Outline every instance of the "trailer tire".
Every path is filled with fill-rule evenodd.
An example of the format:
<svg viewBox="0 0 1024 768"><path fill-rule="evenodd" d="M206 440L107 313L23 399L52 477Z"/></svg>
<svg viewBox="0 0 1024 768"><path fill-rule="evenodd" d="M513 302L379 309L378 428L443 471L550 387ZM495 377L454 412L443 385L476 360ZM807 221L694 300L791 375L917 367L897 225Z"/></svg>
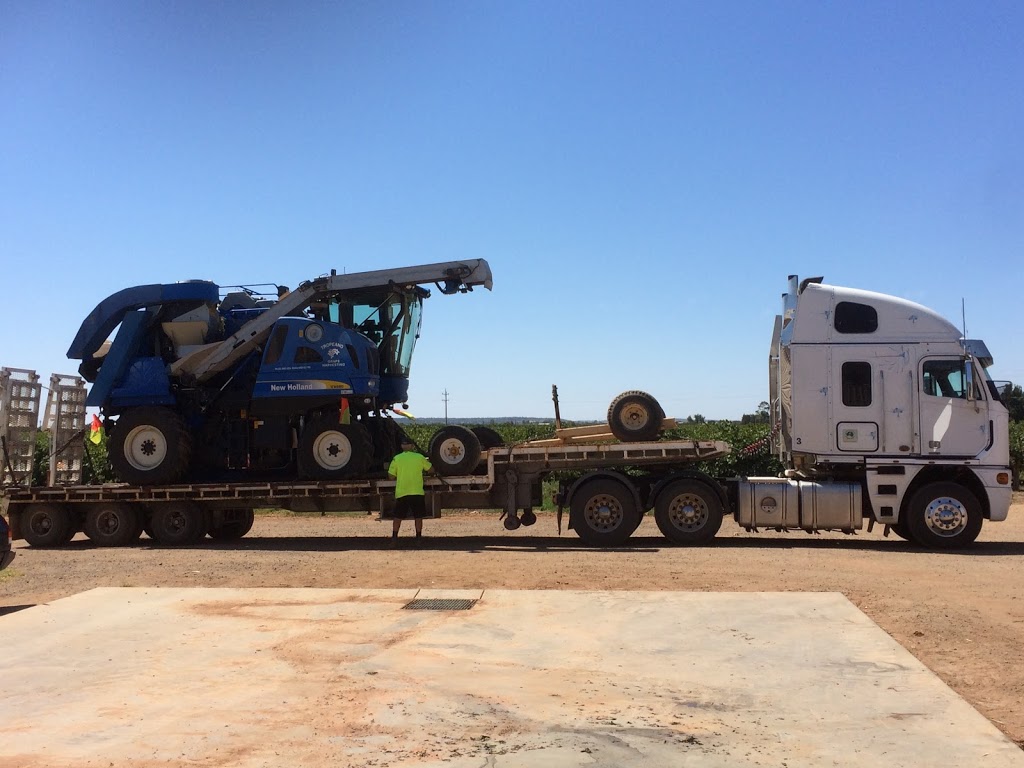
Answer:
<svg viewBox="0 0 1024 768"><path fill-rule="evenodd" d="M66 506L55 504L31 504L23 514L21 526L22 535L29 545L36 548L51 548L61 546L67 543L70 539L67 533L73 529L71 513Z"/></svg>
<svg viewBox="0 0 1024 768"><path fill-rule="evenodd" d="M621 393L610 404L607 415L607 420L612 434L622 442L643 442L657 439L661 431L661 423L665 416L664 411L656 399L648 393L633 390Z"/></svg>
<svg viewBox="0 0 1024 768"><path fill-rule="evenodd" d="M222 541L229 540L236 540L245 536L251 529L254 523L254 512L251 508L242 510L234 510L240 514L236 519L225 521L210 527L209 534L211 538Z"/></svg>
<svg viewBox="0 0 1024 768"><path fill-rule="evenodd" d="M304 427L300 437L298 449L298 463L301 475L309 479L334 480L363 475L368 471L373 454L373 442L368 429L360 423L341 424L334 418L313 418Z"/></svg>
<svg viewBox="0 0 1024 768"><path fill-rule="evenodd" d="M655 520L663 535L674 543L686 545L702 544L714 538L721 526L724 512L722 503L717 493L706 484L695 480L681 479L670 483L658 493L655 508Z"/></svg>
<svg viewBox="0 0 1024 768"><path fill-rule="evenodd" d="M160 407L139 407L126 411L120 416L111 432L108 445L108 459L115 475L119 480L130 484L145 485L172 483L183 475L189 463L191 452L191 440L180 417L169 409Z"/></svg>
<svg viewBox="0 0 1024 768"><path fill-rule="evenodd" d="M139 525L138 512L134 506L122 503L93 504L88 507L83 525L83 529L87 537L96 545L108 547L124 546L138 539L142 529Z"/></svg>
<svg viewBox="0 0 1024 768"><path fill-rule="evenodd" d="M974 542L981 530L983 522L982 506L974 494L962 485L952 482L934 482L922 487L912 496L907 510L906 527L912 541L928 549L950 549L966 546Z"/></svg>
<svg viewBox="0 0 1024 768"><path fill-rule="evenodd" d="M480 462L481 454L481 444L477 437L470 429L460 426L447 426L438 431L431 440L429 448L429 458L434 469L439 475L446 476L462 475L472 473Z"/></svg>
<svg viewBox="0 0 1024 768"><path fill-rule="evenodd" d="M174 501L153 505L150 517L151 535L157 543L170 546L178 546L196 543L205 536L209 528L208 514L199 504L189 501Z"/></svg>
<svg viewBox="0 0 1024 768"><path fill-rule="evenodd" d="M619 546L625 543L638 526L639 515L632 490L619 481L604 476L583 482L574 492L570 504L570 514L573 529L584 543L593 546Z"/></svg>
<svg viewBox="0 0 1024 768"><path fill-rule="evenodd" d="M491 428L482 426L470 428L476 437L480 445L483 450L488 450L505 446L504 440L498 432Z"/></svg>

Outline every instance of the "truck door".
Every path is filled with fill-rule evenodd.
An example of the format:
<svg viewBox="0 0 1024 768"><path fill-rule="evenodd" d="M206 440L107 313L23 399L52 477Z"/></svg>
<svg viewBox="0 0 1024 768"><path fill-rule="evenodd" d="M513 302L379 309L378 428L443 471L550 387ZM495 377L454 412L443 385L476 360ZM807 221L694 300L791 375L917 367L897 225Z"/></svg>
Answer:
<svg viewBox="0 0 1024 768"><path fill-rule="evenodd" d="M897 346L861 345L833 345L831 352L832 390L830 400L830 419L835 449L839 453L885 455L909 453L913 444L912 379L913 371L905 348Z"/></svg>
<svg viewBox="0 0 1024 768"><path fill-rule="evenodd" d="M969 384L966 369L967 364L962 357L924 357L920 370L920 427L922 455L974 457L987 448L989 441L989 417L981 388L974 387L972 398L968 397Z"/></svg>

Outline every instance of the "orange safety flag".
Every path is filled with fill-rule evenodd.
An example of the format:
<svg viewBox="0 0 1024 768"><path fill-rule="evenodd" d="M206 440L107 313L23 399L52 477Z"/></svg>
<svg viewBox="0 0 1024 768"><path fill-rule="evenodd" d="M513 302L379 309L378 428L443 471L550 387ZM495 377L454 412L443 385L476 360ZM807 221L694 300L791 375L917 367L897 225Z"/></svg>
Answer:
<svg viewBox="0 0 1024 768"><path fill-rule="evenodd" d="M415 416L409 412L396 408L392 408L393 412L404 417L415 420Z"/></svg>
<svg viewBox="0 0 1024 768"><path fill-rule="evenodd" d="M349 402L347 398L341 398L340 404L339 423L344 424L351 424L351 416L349 406Z"/></svg>
<svg viewBox="0 0 1024 768"><path fill-rule="evenodd" d="M90 441L96 444L98 444L102 441L103 429L102 423L98 417L94 414L92 417L91 428Z"/></svg>

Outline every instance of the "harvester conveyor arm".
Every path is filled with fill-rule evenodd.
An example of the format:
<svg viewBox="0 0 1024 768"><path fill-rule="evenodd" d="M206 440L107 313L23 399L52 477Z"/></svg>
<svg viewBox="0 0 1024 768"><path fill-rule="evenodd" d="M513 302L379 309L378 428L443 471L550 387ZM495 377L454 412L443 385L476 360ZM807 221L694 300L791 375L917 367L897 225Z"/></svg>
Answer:
<svg viewBox="0 0 1024 768"><path fill-rule="evenodd" d="M172 374L179 377L188 376L200 382L228 369L239 359L264 342L278 319L305 308L318 298L344 291L395 285L413 285L438 283L443 293L453 293L477 286L492 287L492 277L488 263L482 259L469 260L339 275L333 274L304 283L245 325L223 342L209 345L184 357L172 366Z"/></svg>

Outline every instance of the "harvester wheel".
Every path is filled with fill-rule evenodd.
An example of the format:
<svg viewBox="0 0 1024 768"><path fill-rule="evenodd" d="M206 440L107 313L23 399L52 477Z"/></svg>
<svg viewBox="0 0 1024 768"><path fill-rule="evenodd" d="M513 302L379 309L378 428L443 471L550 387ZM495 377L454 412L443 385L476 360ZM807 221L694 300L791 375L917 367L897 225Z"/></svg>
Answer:
<svg viewBox="0 0 1024 768"><path fill-rule="evenodd" d="M434 469L439 475L449 476L472 473L479 463L481 456L481 444L477 437L470 429L460 426L447 426L438 431L432 439L429 448L429 458Z"/></svg>
<svg viewBox="0 0 1024 768"><path fill-rule="evenodd" d="M303 429L298 446L298 465L302 476L312 479L334 480L358 476L367 473L373 454L373 442L367 428L360 423L341 424L334 418L322 418L311 419Z"/></svg>
<svg viewBox="0 0 1024 768"><path fill-rule="evenodd" d="M656 439L660 433L662 421L665 415L663 409L654 397L642 391L627 391L617 396L609 406L607 418L611 433L622 442L642 442Z"/></svg>
<svg viewBox="0 0 1024 768"><path fill-rule="evenodd" d="M110 435L108 454L111 466L118 479L129 484L148 485L171 483L180 478L188 466L191 450L191 442L181 418L167 408L140 407L125 412L118 419Z"/></svg>

